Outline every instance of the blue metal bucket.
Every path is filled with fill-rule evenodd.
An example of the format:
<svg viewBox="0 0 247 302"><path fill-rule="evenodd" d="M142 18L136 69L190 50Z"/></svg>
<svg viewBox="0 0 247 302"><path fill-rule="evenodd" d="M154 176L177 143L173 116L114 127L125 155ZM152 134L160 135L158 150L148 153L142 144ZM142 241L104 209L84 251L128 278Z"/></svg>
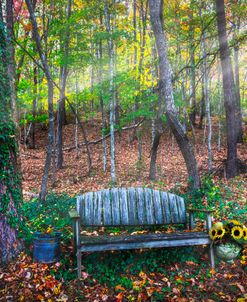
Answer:
<svg viewBox="0 0 247 302"><path fill-rule="evenodd" d="M61 232L57 232L50 234L46 234L37 232L34 236L33 257L33 258L35 262L46 263L51 263L59 261L60 255L60 250Z"/></svg>

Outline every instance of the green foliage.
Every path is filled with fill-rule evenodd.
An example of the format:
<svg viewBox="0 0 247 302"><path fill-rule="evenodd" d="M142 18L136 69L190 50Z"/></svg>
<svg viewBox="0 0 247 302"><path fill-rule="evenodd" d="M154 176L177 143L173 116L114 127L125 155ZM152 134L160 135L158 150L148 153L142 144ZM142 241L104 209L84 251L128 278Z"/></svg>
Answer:
<svg viewBox="0 0 247 302"><path fill-rule="evenodd" d="M236 198L230 188L223 183L219 181L216 185L214 181L210 176L205 176L202 181L201 188L184 194L184 197L188 206L199 209L215 209L214 218L219 219L234 219L242 221L246 221L247 204L241 204ZM241 192L243 185L237 178L236 182L241 196ZM176 191L177 194L181 195L177 190ZM198 214L199 216L202 214Z"/></svg>
<svg viewBox="0 0 247 302"><path fill-rule="evenodd" d="M30 123L39 122L39 123L43 123L47 124L48 122L48 115L46 114L41 114L34 117L32 114L28 114L20 120L19 124L20 126L23 125Z"/></svg>
<svg viewBox="0 0 247 302"><path fill-rule="evenodd" d="M199 262L193 251L193 248L187 248L171 249L154 249L142 252L138 251L107 252L103 253L92 254L83 259L83 264L86 268L86 272L91 275L92 279L95 278L100 283L108 285L106 286L115 287L119 285L130 290L133 286L133 282L125 276L128 274L137 275L142 271L157 272L165 274L169 273L166 268L166 266L172 265L179 261L179 262L192 261ZM95 267L95 263L97 263L97 270Z"/></svg>
<svg viewBox="0 0 247 302"><path fill-rule="evenodd" d="M53 229L61 231L64 239L68 239L71 235L71 231L70 227L71 223L70 219L68 215L69 210L73 208L75 204L75 198L69 196L65 194L58 195L54 194L48 194L45 203L41 203L38 198L33 199L27 202L24 202L19 212L24 216L25 220L25 224L22 230L20 236L24 237L28 244L31 242L33 234L38 231L45 231L48 227L52 227Z"/></svg>
<svg viewBox="0 0 247 302"><path fill-rule="evenodd" d="M187 202L188 203L194 207L200 209L211 209L215 208L216 204L222 202L222 198L223 198L221 190L219 186L215 185L214 181L213 180L210 176L205 176L202 181L202 184L200 189L189 192L184 196Z"/></svg>

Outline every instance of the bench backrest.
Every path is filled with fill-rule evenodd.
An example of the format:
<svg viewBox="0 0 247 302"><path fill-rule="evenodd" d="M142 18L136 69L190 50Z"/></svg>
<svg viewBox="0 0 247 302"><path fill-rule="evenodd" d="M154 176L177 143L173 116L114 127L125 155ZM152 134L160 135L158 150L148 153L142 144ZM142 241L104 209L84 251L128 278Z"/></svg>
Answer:
<svg viewBox="0 0 247 302"><path fill-rule="evenodd" d="M186 213L184 199L176 195L162 191L145 188L130 188L119 188L107 189L95 192L89 192L77 197L77 210L80 216L82 225L87 226L116 226L139 225L181 224L186 224Z"/></svg>

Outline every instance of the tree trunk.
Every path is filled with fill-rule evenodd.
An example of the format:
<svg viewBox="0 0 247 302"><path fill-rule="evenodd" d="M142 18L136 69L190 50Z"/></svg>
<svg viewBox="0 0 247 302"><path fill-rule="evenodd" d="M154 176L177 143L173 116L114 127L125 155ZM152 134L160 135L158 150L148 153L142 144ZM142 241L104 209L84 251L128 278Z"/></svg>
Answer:
<svg viewBox="0 0 247 302"><path fill-rule="evenodd" d="M15 64L15 49L13 43L14 29L13 4L13 0L10 0L6 1L6 17L7 37L7 45L9 57L8 62L8 72L11 89L11 104L13 112L13 117L16 124L17 126L18 124L18 117L16 105L16 88L15 77L16 79L15 73L16 69Z"/></svg>
<svg viewBox="0 0 247 302"><path fill-rule="evenodd" d="M108 39L109 64L109 80L110 102L110 129L111 151L111 179L113 183L116 183L116 178L115 157L115 139L114 130L115 122L114 124L115 119L114 117L115 113L114 106L115 108L114 99L114 90L113 92L114 86L113 80L114 72L114 68L113 49L112 32L110 22L110 17L108 5L107 1L105 1L105 20L106 30L109 36Z"/></svg>
<svg viewBox="0 0 247 302"><path fill-rule="evenodd" d="M33 77L33 95L32 110L33 120L31 128L31 142L30 147L31 149L35 149L35 120L34 120L36 116L37 102L37 91L38 75L37 68L38 67L34 66L33 71L34 72Z"/></svg>
<svg viewBox="0 0 247 302"><path fill-rule="evenodd" d="M71 0L68 0L67 7L67 24L65 34L65 39L63 48L64 52L64 56L63 54L64 60L63 64L61 67L61 72L60 77L61 81L60 90L60 94L58 106L57 123L58 121L57 130L57 169L61 169L63 165L63 136L62 138L63 127L66 123L65 102L65 93L66 83L68 71L67 60L68 62L69 44L69 38L70 34L69 27L69 21L71 14Z"/></svg>
<svg viewBox="0 0 247 302"><path fill-rule="evenodd" d="M162 122L160 118L156 118L155 122L154 123L154 135L152 143L151 154L150 168L149 173L149 177L151 180L155 180L156 178L156 162L157 158L158 148L160 142L160 138L162 134Z"/></svg>
<svg viewBox="0 0 247 302"><path fill-rule="evenodd" d="M190 51L189 49L190 55L190 62L191 66L190 73L190 111L189 115L192 125L196 125L196 81L195 62L195 41L194 37L193 18L193 13L189 13L190 29L189 33L190 45ZM191 0L190 4L192 12L193 12L193 6L195 5L194 0Z"/></svg>
<svg viewBox="0 0 247 302"><path fill-rule="evenodd" d="M13 112L12 95L11 91L12 87L12 81L8 76L9 61L12 54L8 53L9 49L6 39L5 24L4 26L2 11L2 4L0 1L0 101L0 181L0 264L6 263L19 254L20 251L23 247L23 243L18 237L18 231L21 226L22 221L18 212L22 199L21 180L18 156L18 146L16 136L16 129L15 124L13 121Z"/></svg>
<svg viewBox="0 0 247 302"><path fill-rule="evenodd" d="M100 97L99 95L100 100L100 104L102 119L102 139L104 136L104 131L106 128L107 127L106 122L106 118L104 105L103 96L103 86L102 88L103 82L103 56L102 39L100 39L99 44L99 72L98 74L100 86ZM103 168L104 172L106 172L107 164L107 145L106 140L103 139L102 141L103 153ZM100 23L102 26L103 21L101 15L100 19Z"/></svg>
<svg viewBox="0 0 247 302"><path fill-rule="evenodd" d="M160 92L161 98L165 101L166 109L166 114L168 121L170 127L176 139L184 158L187 167L190 183L191 188L195 189L200 187L200 179L198 171L196 159L194 155L193 147L189 141L178 118L177 112L175 108L172 85L172 78L167 53L167 47L165 38L164 34L163 19L163 0L149 0L151 22L154 33L155 36L159 59L160 81Z"/></svg>
<svg viewBox="0 0 247 302"><path fill-rule="evenodd" d="M218 105L218 130L217 147L217 148L220 153L221 147L221 130L222 126L221 123L222 109L222 91L220 75L221 73L220 68L220 64L218 61L218 69L217 67L218 75L217 83L218 89L218 99L219 97Z"/></svg>
<svg viewBox="0 0 247 302"><path fill-rule="evenodd" d="M236 129L237 133L237 141L238 143L242 143L243 142L243 138L242 119L241 103L240 92L240 88L239 69L239 45L237 44L234 48L234 55L235 83L236 95L237 101L236 105L237 115L236 121L237 121ZM234 36L236 40L237 38L237 34L239 27L239 22L238 22L234 24Z"/></svg>
<svg viewBox="0 0 247 302"><path fill-rule="evenodd" d="M211 142L212 138L212 133L211 112L210 108L209 83L209 68L207 62L207 47L206 43L205 30L203 30L202 37L202 46L203 66L203 83L205 102L205 110L207 118L207 131L208 129L207 136L207 141L208 161L208 171L211 172L212 168L212 146ZM201 0L200 2L200 6L199 11L201 19L203 20L202 13ZM202 29L203 28L205 27L203 21L202 20Z"/></svg>
<svg viewBox="0 0 247 302"><path fill-rule="evenodd" d="M47 192L47 187L48 181L49 171L51 164L52 157L52 153L54 149L54 123L53 100L53 83L52 78L48 64L47 59L42 49L41 41L34 12L33 7L31 0L26 0L26 2L30 16L29 17L32 24L33 36L43 67L47 79L48 85L48 116L49 120L48 129L48 142L47 151L44 170L41 186L40 193L40 198L41 202L44 202Z"/></svg>
<svg viewBox="0 0 247 302"><path fill-rule="evenodd" d="M226 20L224 6L224 0L216 0L216 13L218 33L220 52L220 56L222 69L223 79L224 103L226 114L227 138L227 151L226 170L226 174L227 178L234 177L239 174L238 168L237 151L237 133L236 129L237 121L237 113L236 106L237 100L234 82L232 63L230 57L227 38L226 27Z"/></svg>

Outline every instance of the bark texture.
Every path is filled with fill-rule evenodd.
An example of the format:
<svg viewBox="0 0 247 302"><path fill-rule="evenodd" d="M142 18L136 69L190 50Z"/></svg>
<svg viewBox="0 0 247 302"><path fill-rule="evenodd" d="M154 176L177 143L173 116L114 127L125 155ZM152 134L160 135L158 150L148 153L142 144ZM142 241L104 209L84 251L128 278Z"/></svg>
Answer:
<svg viewBox="0 0 247 302"><path fill-rule="evenodd" d="M2 14L2 4L0 1L0 101L0 181L0 264L8 262L19 253L23 246L22 242L18 237L18 231L21 221L18 211L22 200L21 189L21 181L18 157L18 147L16 137L16 131L15 124L13 120L12 93L11 89L13 84L8 75L9 59L13 55L7 51L9 51L6 32Z"/></svg>
<svg viewBox="0 0 247 302"><path fill-rule="evenodd" d="M224 99L224 103L226 114L227 138L227 150L226 171L226 175L228 178L235 177L239 173L238 169L237 150L237 133L236 129L237 121L237 109L236 111L237 98L235 88L233 71L232 64L230 57L229 49L228 45L226 29L226 19L224 7L224 0L216 0L216 14L218 33L220 52L220 57L222 70L223 82Z"/></svg>
<svg viewBox="0 0 247 302"><path fill-rule="evenodd" d="M193 147L185 133L183 128L178 118L177 111L175 107L173 95L172 80L171 72L167 54L167 45L164 33L163 26L163 0L149 0L150 14L151 22L153 30L155 36L156 44L158 52L159 59L160 83L160 94L165 103L166 109L166 114L168 121L170 127L175 137L184 158L186 164L190 182L191 188L195 189L200 187L200 179L198 171L197 164L194 153Z"/></svg>

